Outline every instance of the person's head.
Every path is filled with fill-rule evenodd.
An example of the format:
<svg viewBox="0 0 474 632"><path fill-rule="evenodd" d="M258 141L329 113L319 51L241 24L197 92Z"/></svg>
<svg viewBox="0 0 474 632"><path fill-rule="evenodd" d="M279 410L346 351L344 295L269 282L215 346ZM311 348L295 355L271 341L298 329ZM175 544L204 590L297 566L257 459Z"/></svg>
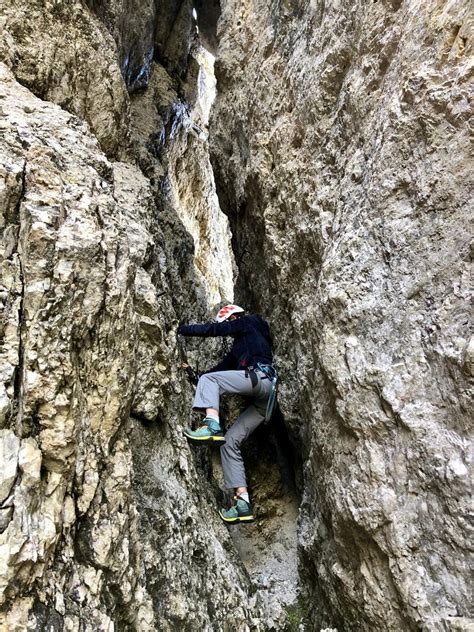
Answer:
<svg viewBox="0 0 474 632"><path fill-rule="evenodd" d="M215 320L218 324L227 320L233 320L242 316L245 310L241 307L237 305L229 304L220 309L217 314Z"/></svg>

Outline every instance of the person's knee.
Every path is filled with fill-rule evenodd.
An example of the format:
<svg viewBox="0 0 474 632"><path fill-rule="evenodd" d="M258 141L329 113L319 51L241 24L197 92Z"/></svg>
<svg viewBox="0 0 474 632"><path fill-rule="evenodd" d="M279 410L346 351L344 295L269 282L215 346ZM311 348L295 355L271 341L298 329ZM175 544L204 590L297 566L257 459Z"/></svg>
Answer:
<svg viewBox="0 0 474 632"><path fill-rule="evenodd" d="M201 385L208 381L208 374L203 374L205 375L201 375L198 380L198 385Z"/></svg>
<svg viewBox="0 0 474 632"><path fill-rule="evenodd" d="M233 436L229 437L228 438L226 434L225 439L226 439L225 443L220 447L221 455L228 455L237 451L240 451L240 441L238 441Z"/></svg>
<svg viewBox="0 0 474 632"><path fill-rule="evenodd" d="M218 383L217 379L215 375L211 373L207 374L205 374L200 377L198 381L198 385L201 384L201 385L213 383Z"/></svg>

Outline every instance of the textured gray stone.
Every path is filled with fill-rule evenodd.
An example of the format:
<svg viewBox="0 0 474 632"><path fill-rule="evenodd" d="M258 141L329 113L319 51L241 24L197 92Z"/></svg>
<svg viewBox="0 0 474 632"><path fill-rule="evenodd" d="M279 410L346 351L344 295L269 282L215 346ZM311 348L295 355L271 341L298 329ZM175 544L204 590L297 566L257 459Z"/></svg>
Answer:
<svg viewBox="0 0 474 632"><path fill-rule="evenodd" d="M9 495L17 474L18 458L20 443L18 438L15 433L9 430L0 430L0 502L2 505Z"/></svg>
<svg viewBox="0 0 474 632"><path fill-rule="evenodd" d="M118 59L123 79L130 92L146 87L150 78L154 49L154 32L157 19L156 2L151 0L93 0L87 0L87 4L103 23L116 42Z"/></svg>
<svg viewBox="0 0 474 632"><path fill-rule="evenodd" d="M468 381L469 350L469 252L468 209L472 207L472 162L469 155L469 78L473 64L471 22L467 3L406 1L402 2L223 3L217 67L218 95L211 125L212 160L221 204L231 220L237 259L245 249L262 257L240 259L237 301L246 302L273 321L282 376L281 405L304 458L303 498L299 528L300 571L308 605L315 622L349 630L451 630L469 616L468 551L471 535L466 518L469 511L468 442L473 394Z"/></svg>
<svg viewBox="0 0 474 632"><path fill-rule="evenodd" d="M107 155L123 158L127 152L128 116L128 103L126 87L120 73L116 73L117 55L114 39L82 2L17 0L1 4L3 36L0 45L0 60L13 69L19 81L42 99L54 102L88 122Z"/></svg>

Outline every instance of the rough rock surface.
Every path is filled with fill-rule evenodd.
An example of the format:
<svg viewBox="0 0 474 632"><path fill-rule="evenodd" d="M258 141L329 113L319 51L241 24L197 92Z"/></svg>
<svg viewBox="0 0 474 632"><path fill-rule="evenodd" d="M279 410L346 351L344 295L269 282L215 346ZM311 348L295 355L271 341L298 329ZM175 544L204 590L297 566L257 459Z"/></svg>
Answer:
<svg viewBox="0 0 474 632"><path fill-rule="evenodd" d="M122 75L128 90L132 92L147 86L151 73L151 65L154 53L154 32L156 19L155 0L87 0L86 4L100 19L116 42L118 59Z"/></svg>
<svg viewBox="0 0 474 632"><path fill-rule="evenodd" d="M248 581L234 558L226 529L213 519L213 502L193 463L193 456L181 434L186 413L175 367L178 361L173 324L177 321L168 296L158 299L145 266L155 208L149 184L135 166L108 162L83 122L52 104L41 101L17 84L6 68L2 66L2 148L4 255L2 266L3 317L2 382L5 388L2 399L2 567L1 588L7 624L17 630L59 617L67 629L79 629L81 621L92 629L107 629L111 624L147 629L172 629L174 621L191 630L231 615L237 623L249 618L243 606ZM153 386L157 411L167 402L168 417L145 427L128 417L137 393ZM161 360L154 357L157 341Z"/></svg>
<svg viewBox="0 0 474 632"><path fill-rule="evenodd" d="M472 23L468 3L418 0L371 2L243 2L225 1L219 28L220 46L216 70L218 94L211 124L212 159L220 201L231 222L234 248L240 271L237 299L268 315L279 326L275 334L282 377L281 405L304 459L299 536L299 563L312 629L323 623L347 630L470 630L467 556L472 535L467 520L469 510L468 443L471 399L472 353L468 324L468 268L471 257L467 217L472 198L468 119L472 111L468 87L473 65Z"/></svg>
<svg viewBox="0 0 474 632"><path fill-rule="evenodd" d="M447 630L469 630L467 582L467 427L474 348L467 340L467 247L469 75L473 58L466 3L416 0L240 2L224 0L216 37L218 2L197 2L197 26L212 51L219 42L217 107L210 136L207 122L213 93L212 59L200 47L190 1L86 0L14 0L1 5L0 85L0 629L23 630L303 630ZM281 415L249 441L245 456L259 521L248 530L224 528L214 516L220 477L216 454L189 447L183 438L192 390L177 368L183 358L209 366L222 350L220 343L176 342L178 320L208 318L215 303L231 299L236 268L239 272L237 299L271 317L282 375L281 403L291 442ZM232 251L227 220L220 214L209 157L211 141L219 196L233 228ZM296 517L300 496L298 570L296 564ZM224 407L228 421L235 415L236 403ZM300 583L302 598L287 611Z"/></svg>
<svg viewBox="0 0 474 632"><path fill-rule="evenodd" d="M226 220L218 211L207 152L206 105L199 96L199 64L190 60L186 82L167 74L159 64L150 63L150 92L155 108L150 135L142 126L152 107L139 92L129 98L123 78L118 45L98 18L81 3L49 3L44 8L29 3L30 19L25 20L26 3L15 2L2 9L4 32L0 70L1 277L0 428L0 628L11 630L195 630L199 629L264 630L264 614L226 528L217 519L211 465L207 455L189 447L181 432L188 423L191 390L177 369L183 357L176 340L176 325L182 317L207 317L210 306L231 291L233 266ZM110 24L119 24L119 3L105 7ZM195 217L191 199L198 199ZM200 232L209 243L199 243Z"/></svg>
<svg viewBox="0 0 474 632"><path fill-rule="evenodd" d="M46 0L15 0L15 2L2 2L1 9L2 38L0 42L0 59L12 68L18 81L29 88L36 96L60 105L88 122L107 155L115 157L125 157L127 150L128 118L128 100L126 88L120 73L117 69L118 57L114 40L110 34L83 3Z"/></svg>
<svg viewBox="0 0 474 632"><path fill-rule="evenodd" d="M106 26L117 44L117 53L123 78L130 92L146 87L151 76L153 59L157 61L173 75L186 76L189 55L195 31L195 23L192 13L192 2L188 0L120 0L86 0L87 4Z"/></svg>

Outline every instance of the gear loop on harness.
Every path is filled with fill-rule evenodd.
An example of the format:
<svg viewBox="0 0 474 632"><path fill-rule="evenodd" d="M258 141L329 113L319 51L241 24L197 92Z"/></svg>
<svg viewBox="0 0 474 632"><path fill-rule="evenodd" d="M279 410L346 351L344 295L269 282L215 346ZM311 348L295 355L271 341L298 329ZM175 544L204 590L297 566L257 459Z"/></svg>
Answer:
<svg viewBox="0 0 474 632"><path fill-rule="evenodd" d="M276 402L278 383L279 379L278 374L274 366L270 365L264 365L258 362L257 365L258 369L264 373L269 380L271 384L271 390L267 404L266 412L264 420L264 424L267 424L271 419L274 408Z"/></svg>

